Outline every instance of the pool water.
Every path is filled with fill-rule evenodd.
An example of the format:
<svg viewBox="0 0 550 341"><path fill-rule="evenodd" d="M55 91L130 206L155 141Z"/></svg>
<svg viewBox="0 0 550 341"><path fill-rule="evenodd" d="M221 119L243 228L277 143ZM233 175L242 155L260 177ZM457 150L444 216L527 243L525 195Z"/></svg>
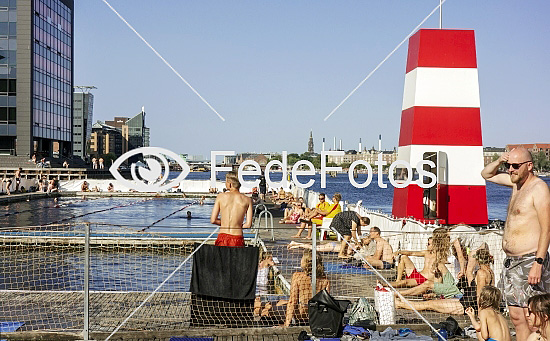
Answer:
<svg viewBox="0 0 550 341"><path fill-rule="evenodd" d="M214 199L207 199L204 205L199 205L195 199L155 198L116 198L108 197L83 199L76 197L60 198L57 203L51 198L15 203L0 207L0 227L40 226L57 223L62 224L76 224L85 222L111 224L118 226L103 227L112 232L128 232L142 230L149 232L194 232L210 233L217 227L209 222ZM187 211L191 212L192 219L187 219Z"/></svg>

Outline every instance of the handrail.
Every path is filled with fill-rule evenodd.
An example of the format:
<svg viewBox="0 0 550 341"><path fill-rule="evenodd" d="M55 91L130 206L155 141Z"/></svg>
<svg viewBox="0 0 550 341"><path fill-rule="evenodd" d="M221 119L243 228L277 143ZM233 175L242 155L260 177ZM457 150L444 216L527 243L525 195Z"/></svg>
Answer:
<svg viewBox="0 0 550 341"><path fill-rule="evenodd" d="M259 213L257 218L254 219L254 226L253 231L255 231L255 243L257 243L259 236L260 224L262 216L265 215L265 229L267 230L269 229L268 222L268 215L270 220L271 226L271 240L273 241L275 240L274 235L274 230L273 217L272 213L268 210L265 204L260 204L258 205L257 205L254 211L254 217L255 217L259 207L263 207L263 210Z"/></svg>

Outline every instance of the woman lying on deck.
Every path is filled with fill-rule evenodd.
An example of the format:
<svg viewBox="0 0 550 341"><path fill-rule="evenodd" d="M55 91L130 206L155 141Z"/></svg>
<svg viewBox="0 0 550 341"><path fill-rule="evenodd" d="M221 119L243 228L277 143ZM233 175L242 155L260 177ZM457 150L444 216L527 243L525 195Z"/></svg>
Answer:
<svg viewBox="0 0 550 341"><path fill-rule="evenodd" d="M350 242L353 246L357 252L356 254L351 248L347 248L347 254L360 261L361 259L360 254L363 258L374 255L376 248L376 242L365 238L361 240L361 243L356 243ZM341 247L341 242L335 241L331 241L323 244L318 244L316 248L317 252L327 252L340 253ZM308 243L303 243L292 241L287 245L287 250L305 249L312 250L312 244ZM366 245L364 245L365 242L370 242Z"/></svg>
<svg viewBox="0 0 550 341"><path fill-rule="evenodd" d="M474 274L466 274L471 278L475 279L465 287L463 294L454 294L455 298L444 295L446 299L438 299L426 301L408 301L416 310L431 310L446 314L464 314L466 308L471 307L477 312L477 302L482 289L487 285L492 285L494 280L494 274L490 267L493 262L493 258L486 249L480 249L475 255L480 266L479 270ZM396 308L411 309L410 305L396 298L395 304ZM408 294L414 294L419 291L411 292L414 288L401 292L403 295ZM435 294L438 296L437 283L432 284ZM451 282L447 282L447 284L439 288L440 290L451 286ZM456 293L456 290L453 289L450 293ZM448 271L445 275L451 275ZM445 278L442 283L445 284ZM454 279L452 284L454 286Z"/></svg>

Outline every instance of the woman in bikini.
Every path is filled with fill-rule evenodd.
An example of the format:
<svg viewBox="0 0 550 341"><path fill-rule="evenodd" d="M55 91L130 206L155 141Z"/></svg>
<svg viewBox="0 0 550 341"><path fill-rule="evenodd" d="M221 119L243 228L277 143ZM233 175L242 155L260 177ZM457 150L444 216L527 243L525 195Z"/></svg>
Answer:
<svg viewBox="0 0 550 341"><path fill-rule="evenodd" d="M471 275L474 279L468 287L464 288L464 294L455 294L454 297L445 297L445 299L439 299L424 301L409 301L408 304L397 298L395 302L396 308L411 309L410 305L417 310L431 310L446 314L454 314L461 315L465 313L465 309L471 307L477 312L477 302L483 288L487 285L492 285L494 281L494 275L490 265L493 263L493 258L485 248L477 251L474 257L476 257L480 267L476 273ZM446 287L452 285L449 283L445 284L445 278L439 286L440 290L438 290L438 283L432 283L431 285L436 295L443 294ZM452 277L448 271L445 275ZM426 281L423 285L430 282Z"/></svg>

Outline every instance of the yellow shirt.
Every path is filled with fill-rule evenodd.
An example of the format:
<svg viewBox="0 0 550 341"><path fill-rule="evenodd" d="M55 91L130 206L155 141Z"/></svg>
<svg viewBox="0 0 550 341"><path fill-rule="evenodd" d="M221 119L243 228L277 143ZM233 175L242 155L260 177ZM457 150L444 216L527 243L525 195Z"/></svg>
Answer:
<svg viewBox="0 0 550 341"><path fill-rule="evenodd" d="M329 206L328 210L332 210L332 211L325 216L327 218L332 218L342 211L341 207L339 203L337 203ZM337 205L337 207L333 210L334 205Z"/></svg>
<svg viewBox="0 0 550 341"><path fill-rule="evenodd" d="M341 212L341 206L338 204L340 203L330 204L326 201L322 203L319 203L316 207L321 210L330 212L324 217L330 218L334 217L337 214ZM317 225L321 225L322 223L322 217L321 219L313 218L311 221ZM338 206L333 210L332 210L336 204Z"/></svg>

